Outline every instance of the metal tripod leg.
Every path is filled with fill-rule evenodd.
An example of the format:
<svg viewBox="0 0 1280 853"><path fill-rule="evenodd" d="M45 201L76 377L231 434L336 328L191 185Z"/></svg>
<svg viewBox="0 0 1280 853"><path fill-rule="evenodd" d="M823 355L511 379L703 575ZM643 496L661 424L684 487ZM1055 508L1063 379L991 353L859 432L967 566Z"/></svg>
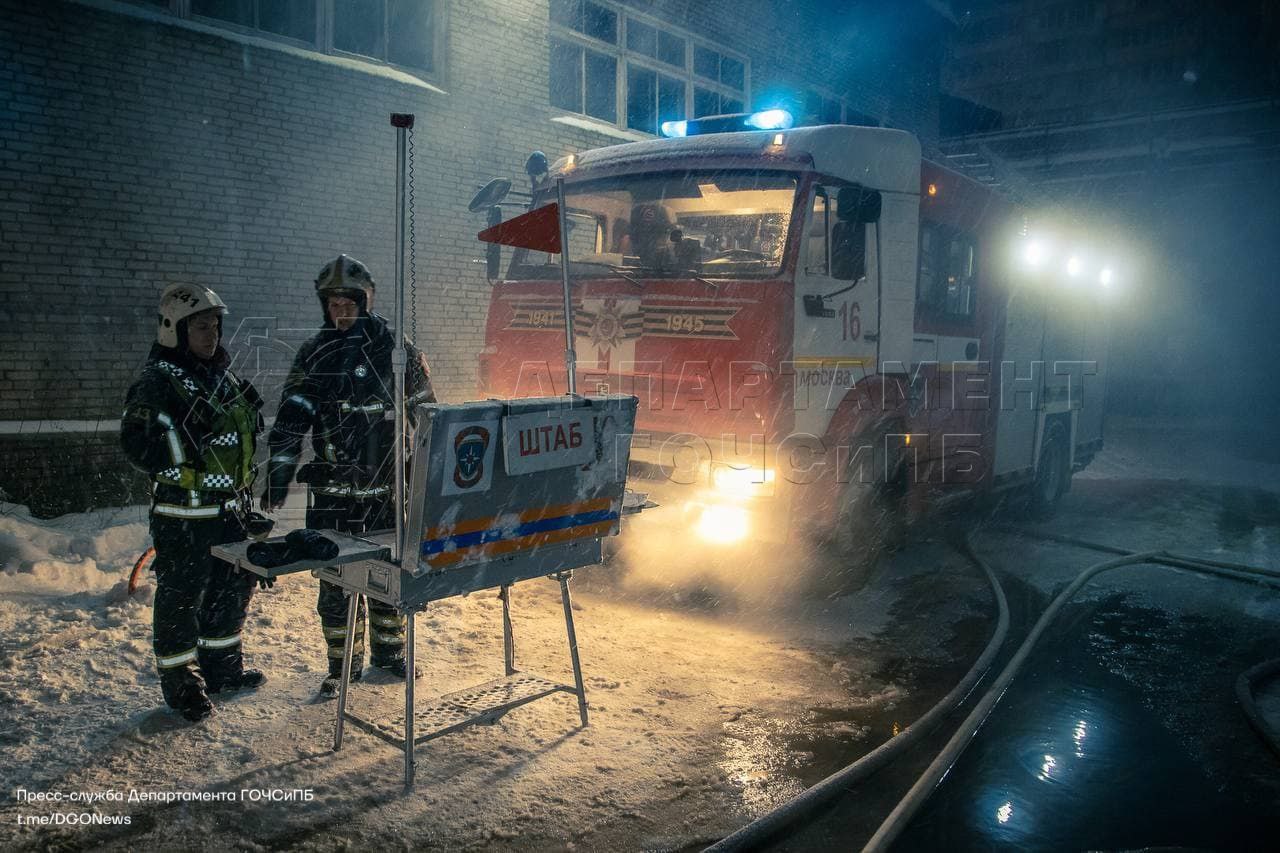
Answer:
<svg viewBox="0 0 1280 853"><path fill-rule="evenodd" d="M510 585L503 585L500 590L500 596L503 607L503 629L505 674L509 676L516 673L514 640L512 623L510 613Z"/></svg>
<svg viewBox="0 0 1280 853"><path fill-rule="evenodd" d="M360 600L360 596L354 592L350 592L347 622L347 632L344 645L343 661L339 691L334 743L333 750L337 751L341 748L343 738L349 682L351 673L355 635L355 628Z"/></svg>
<svg viewBox="0 0 1280 853"><path fill-rule="evenodd" d="M566 572L557 575L561 586L563 604L575 683L578 700L581 723L584 727L588 725L588 711L577 643L571 606L571 600L568 583L571 574Z"/></svg>
<svg viewBox="0 0 1280 853"><path fill-rule="evenodd" d="M406 614L406 638L405 717L404 746L405 754L405 787L412 787L414 783L415 771L414 736L415 708L415 611L409 610Z"/></svg>

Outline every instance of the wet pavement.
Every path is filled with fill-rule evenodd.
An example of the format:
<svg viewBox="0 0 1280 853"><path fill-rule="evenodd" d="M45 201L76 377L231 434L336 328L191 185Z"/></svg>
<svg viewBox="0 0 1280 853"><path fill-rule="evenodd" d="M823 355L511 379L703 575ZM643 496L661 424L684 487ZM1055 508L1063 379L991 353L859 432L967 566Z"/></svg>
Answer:
<svg viewBox="0 0 1280 853"><path fill-rule="evenodd" d="M897 850L1067 850L1163 847L1222 850L1275 849L1280 833L1280 762L1248 726L1232 692L1239 672L1280 653L1280 589L1204 578L1190 573L1142 566L1106 573L1084 588L1045 636L982 729L897 842ZM1232 486L1197 486L1185 481L1077 480L1059 516L1042 528L1140 551L1158 547L1275 568L1280 560L1280 502L1273 493ZM989 530L977 535L978 549L995 567L1010 601L1011 629L1004 653L970 701L982 693L1059 588L1105 555ZM969 711L967 703L919 747L839 800L815 819L774 841L773 850L860 849ZM990 623L979 619L961 623L955 642L974 651L912 682L917 688L910 706L889 713L907 723L957 681L990 632ZM813 745L812 782L864 754L885 739L877 736L854 743L834 739ZM884 708L840 721L842 726L884 726ZM1266 705L1279 690L1271 684L1259 699Z"/></svg>
<svg viewBox="0 0 1280 853"><path fill-rule="evenodd" d="M1280 837L1280 764L1245 725L1232 693L1235 678L1248 660L1247 649L1264 643L1244 639L1254 626L1239 624L1226 633L1209 621L1130 605L1119 594L1088 615L1078 615L1046 639L963 756L895 846L903 850L984 850L1002 846L1041 850L1170 847L1223 850L1264 848ZM1270 646L1280 637L1271 625Z"/></svg>

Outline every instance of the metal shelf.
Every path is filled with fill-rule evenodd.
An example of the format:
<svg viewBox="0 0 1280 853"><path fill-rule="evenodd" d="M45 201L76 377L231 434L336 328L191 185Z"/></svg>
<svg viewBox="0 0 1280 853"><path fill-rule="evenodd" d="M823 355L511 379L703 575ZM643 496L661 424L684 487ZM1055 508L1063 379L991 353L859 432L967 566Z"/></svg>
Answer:
<svg viewBox="0 0 1280 853"><path fill-rule="evenodd" d="M571 685L559 684L539 676L525 673L515 674L442 696L437 703L417 710L414 715L415 729L424 731L413 739L418 744L461 730L472 725L492 724L513 709L558 692L577 696L577 689ZM404 714L383 723L367 720L347 711L344 717L364 730L397 747L404 747Z"/></svg>

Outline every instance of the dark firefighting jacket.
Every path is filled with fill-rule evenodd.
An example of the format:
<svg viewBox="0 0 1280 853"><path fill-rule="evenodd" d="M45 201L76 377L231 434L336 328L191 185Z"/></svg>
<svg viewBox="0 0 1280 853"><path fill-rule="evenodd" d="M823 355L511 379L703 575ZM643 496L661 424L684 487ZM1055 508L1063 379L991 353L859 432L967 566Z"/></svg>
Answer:
<svg viewBox="0 0 1280 853"><path fill-rule="evenodd" d="M178 349L164 347L157 343L152 347L140 377L127 392L121 427L121 445L129 461L152 477L153 515L181 518L217 518L223 510L247 510L247 496L257 474L253 458L258 435L262 429L262 399L252 385L237 378L229 368L229 358L221 346L211 361L203 362Z"/></svg>
<svg viewBox="0 0 1280 853"><path fill-rule="evenodd" d="M395 391L392 356L396 341L385 319L375 314L363 314L346 333L337 330L326 318L325 326L299 349L283 389L280 408L269 438L268 488L272 498L282 499L295 475L319 494L356 499L385 498L391 489L395 437L394 410ZM436 402L420 353L407 340L406 393L408 411L419 402ZM306 435L310 433L315 460L298 471L299 459Z"/></svg>

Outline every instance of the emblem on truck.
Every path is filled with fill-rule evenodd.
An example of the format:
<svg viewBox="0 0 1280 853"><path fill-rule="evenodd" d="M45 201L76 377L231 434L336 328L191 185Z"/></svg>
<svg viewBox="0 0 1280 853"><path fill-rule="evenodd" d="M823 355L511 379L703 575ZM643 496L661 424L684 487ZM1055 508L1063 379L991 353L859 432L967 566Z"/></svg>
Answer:
<svg viewBox="0 0 1280 853"><path fill-rule="evenodd" d="M575 304L574 319L582 348L595 347L599 367L606 369L613 358L626 362L635 359L634 344L641 337L654 337L739 340L729 323L742 309L698 302L674 304L642 304L639 299L587 298ZM506 330L563 333L563 308L561 304L540 299L518 298L511 300L513 313Z"/></svg>
<svg viewBox="0 0 1280 853"><path fill-rule="evenodd" d="M620 345L624 335L624 326L622 313L619 309L616 299L606 299L599 310L595 312L588 333L594 345L599 349L607 350L615 348Z"/></svg>

